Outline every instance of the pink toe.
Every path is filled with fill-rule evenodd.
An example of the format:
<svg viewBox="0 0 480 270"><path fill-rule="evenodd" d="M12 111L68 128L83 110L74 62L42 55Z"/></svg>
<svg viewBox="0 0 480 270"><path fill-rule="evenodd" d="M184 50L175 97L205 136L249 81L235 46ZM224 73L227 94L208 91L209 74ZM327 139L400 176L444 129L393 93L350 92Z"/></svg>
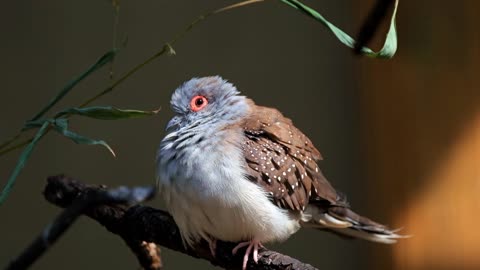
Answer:
<svg viewBox="0 0 480 270"><path fill-rule="evenodd" d="M248 260L249 255L252 249L253 245L251 243L248 245L248 249L247 247L244 257L242 269L245 270L246 270L246 268Z"/></svg>
<svg viewBox="0 0 480 270"><path fill-rule="evenodd" d="M238 251L240 249L250 244L249 242L241 242L243 243L239 243L232 251L232 254L235 255Z"/></svg>
<svg viewBox="0 0 480 270"><path fill-rule="evenodd" d="M253 259L255 263L258 263L258 249L259 248L255 247L253 253Z"/></svg>

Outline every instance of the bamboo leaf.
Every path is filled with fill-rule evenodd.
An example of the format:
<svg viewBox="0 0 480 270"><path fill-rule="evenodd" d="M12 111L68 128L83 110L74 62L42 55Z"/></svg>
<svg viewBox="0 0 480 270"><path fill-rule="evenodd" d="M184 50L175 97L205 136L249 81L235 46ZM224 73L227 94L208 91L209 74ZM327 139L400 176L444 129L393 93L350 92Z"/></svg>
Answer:
<svg viewBox="0 0 480 270"><path fill-rule="evenodd" d="M49 125L49 121L44 121L40 128L31 142L26 146L21 154L13 171L11 175L7 181L7 183L2 190L0 194L0 206L4 202L14 185L18 176L23 168L24 168L27 161L31 154L33 149L45 133Z"/></svg>
<svg viewBox="0 0 480 270"><path fill-rule="evenodd" d="M42 110L33 117L30 121L34 121L39 119L41 117L58 102L67 94L80 82L87 77L92 73L100 68L106 64L112 61L117 52L117 49L112 49L97 60L96 63L91 66L84 72L80 75L69 82L64 87Z"/></svg>
<svg viewBox="0 0 480 270"><path fill-rule="evenodd" d="M284 3L296 9L317 20L330 30L337 38L340 42L349 47L353 49L355 46L356 41L350 36L340 29L331 23L315 10L309 7L301 2L297 0L279 0ZM399 0L396 0L388 31L384 45L380 51L376 52L367 47L362 47L360 51L362 54L374 58L392 58L397 50L397 36L395 24L395 21L397 10Z"/></svg>
<svg viewBox="0 0 480 270"><path fill-rule="evenodd" d="M97 119L106 120L114 120L121 119L136 118L154 115L158 113L160 110L148 111L123 109L121 109L109 106L91 106L93 107L77 108L70 108L59 113L55 116L58 117L68 114L69 115L79 115Z"/></svg>
<svg viewBox="0 0 480 270"><path fill-rule="evenodd" d="M32 121L28 121L25 128L40 128L32 140L24 149L19 158L15 167L6 184L0 193L0 205L4 202L10 193L15 183L18 176L24 167L34 148L38 142L48 131L49 126L52 126L55 131L79 144L96 145L101 145L107 148L114 157L115 155L113 149L104 141L91 139L68 130L68 119L64 118L57 119L48 119Z"/></svg>
<svg viewBox="0 0 480 270"><path fill-rule="evenodd" d="M105 141L92 139L89 138L68 130L68 120L64 118L60 118L60 119L51 120L55 130L56 131L66 137L72 140L76 143L78 144L95 145L99 145L103 146L109 150L111 154L115 157L116 156L114 151L113 150Z"/></svg>

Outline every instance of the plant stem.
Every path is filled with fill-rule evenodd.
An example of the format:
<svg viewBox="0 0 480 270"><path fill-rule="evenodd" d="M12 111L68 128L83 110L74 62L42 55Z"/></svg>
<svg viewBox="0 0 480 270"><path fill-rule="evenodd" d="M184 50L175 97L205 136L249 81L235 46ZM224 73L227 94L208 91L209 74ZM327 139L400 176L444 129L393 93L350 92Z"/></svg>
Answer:
<svg viewBox="0 0 480 270"><path fill-rule="evenodd" d="M85 107L103 96L111 92L121 83L145 66L160 56L171 50L171 45L173 45L183 38L185 34L189 32L195 25L213 15L221 13L230 10L248 5L265 1L266 0L248 0L240 2L218 9L209 12L205 14L201 15L191 22L184 30L180 32L169 42L165 43L161 50L157 52L130 70L109 86L100 92L85 101L78 106L81 108ZM26 145L32 141L33 137L29 138L29 139L16 144L6 149L0 151L0 156ZM5 142L0 145L0 149L2 149L20 138L20 134L24 131L21 131L20 133ZM64 117L69 117L69 115L65 115Z"/></svg>
<svg viewBox="0 0 480 270"><path fill-rule="evenodd" d="M18 143L12 146L0 151L0 156L1 156L9 152L13 151L26 145L30 143L33 139L33 137L32 137L28 139Z"/></svg>

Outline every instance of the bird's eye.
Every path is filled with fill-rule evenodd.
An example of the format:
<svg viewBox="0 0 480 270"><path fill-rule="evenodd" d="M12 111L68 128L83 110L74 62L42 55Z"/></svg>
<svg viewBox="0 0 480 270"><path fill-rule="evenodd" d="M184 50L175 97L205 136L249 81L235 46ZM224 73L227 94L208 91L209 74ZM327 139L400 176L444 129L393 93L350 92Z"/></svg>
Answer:
<svg viewBox="0 0 480 270"><path fill-rule="evenodd" d="M208 100L203 96L198 95L198 96L193 97L190 103L190 105L191 109L195 112L199 111L205 107L208 103Z"/></svg>

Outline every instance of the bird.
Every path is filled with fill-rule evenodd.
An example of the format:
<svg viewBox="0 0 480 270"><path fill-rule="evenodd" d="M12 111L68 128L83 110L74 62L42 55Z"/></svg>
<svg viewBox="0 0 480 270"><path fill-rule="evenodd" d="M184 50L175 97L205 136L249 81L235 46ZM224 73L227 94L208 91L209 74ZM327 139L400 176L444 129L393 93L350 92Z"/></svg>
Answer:
<svg viewBox="0 0 480 270"><path fill-rule="evenodd" d="M404 237L388 227L356 213L351 209L345 195L334 188L319 169L318 164L322 157L309 138L294 126L293 122L276 109L257 105L254 101L242 95L233 84L219 76L194 77L185 82L173 92L170 104L175 114L167 124L165 137L161 140L156 157L156 178L159 192L179 228L185 246L192 246L203 239L207 241L213 256L215 256L216 240L239 243L232 251L233 255L246 246L241 269L245 270L250 256L258 263L258 250L266 243L284 241L301 228L311 228L328 231L351 238L359 238L375 242L391 244Z"/></svg>

